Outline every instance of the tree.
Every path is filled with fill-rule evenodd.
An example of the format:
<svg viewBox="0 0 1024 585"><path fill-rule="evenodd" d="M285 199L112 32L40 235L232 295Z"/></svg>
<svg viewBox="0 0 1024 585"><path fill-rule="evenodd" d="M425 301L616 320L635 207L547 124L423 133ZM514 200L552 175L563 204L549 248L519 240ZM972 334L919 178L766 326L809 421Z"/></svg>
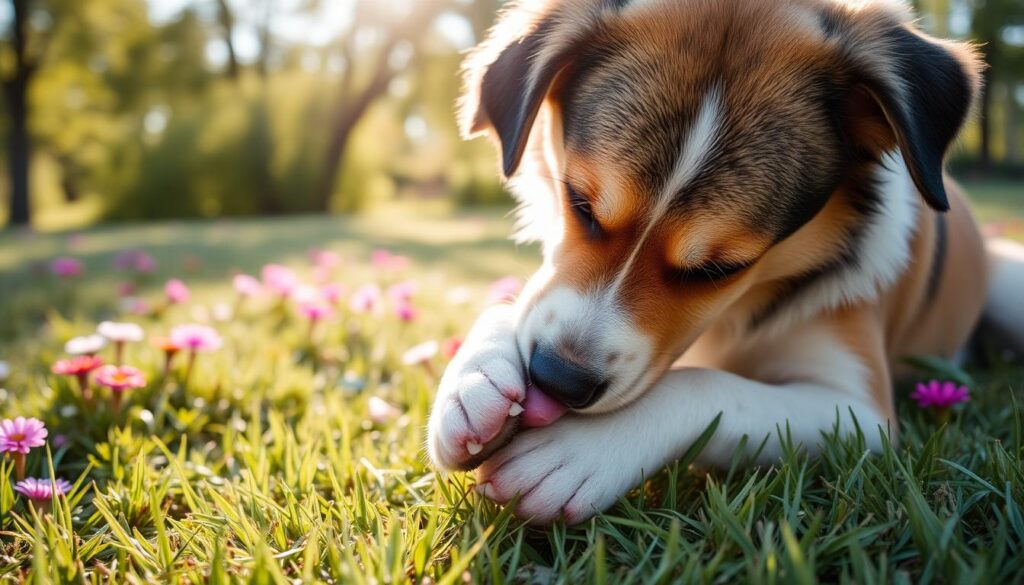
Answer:
<svg viewBox="0 0 1024 585"><path fill-rule="evenodd" d="M993 108L996 95L995 86L1000 81L1014 81L1022 77L1021 64L1024 60L1021 56L1021 49L1007 44L1003 36L1004 29L1011 25L1024 25L1024 11L1021 7L1020 0L976 0L973 7L972 22L972 32L987 65L983 75L984 87L979 107L980 139L979 162L983 169L990 167L992 162L993 122ZM1008 128L1008 132L1014 132L1013 128Z"/></svg>
<svg viewBox="0 0 1024 585"><path fill-rule="evenodd" d="M409 63L399 63L394 54L401 46L412 47L429 32L431 23L448 6L440 1L410 3L409 11L396 22L393 14L387 14L372 2L357 2L351 27L340 43L339 51L345 65L341 81L341 96L331 116L328 139L320 178L315 188L315 207L323 212L329 210L335 187L352 133L371 105L386 92L391 82ZM367 37L354 34L356 30L364 31L374 30L381 40L376 45L373 57L367 58L368 50L359 44ZM369 64L369 71L357 71L357 66Z"/></svg>
<svg viewBox="0 0 1024 585"><path fill-rule="evenodd" d="M31 142L28 127L29 114L28 89L39 67L41 54L30 54L28 37L31 0L12 0L13 6L11 44L14 60L13 69L1 80L7 105L10 122L8 145L10 184L10 209L9 222L13 225L28 225L31 219L30 192L29 180L30 176Z"/></svg>

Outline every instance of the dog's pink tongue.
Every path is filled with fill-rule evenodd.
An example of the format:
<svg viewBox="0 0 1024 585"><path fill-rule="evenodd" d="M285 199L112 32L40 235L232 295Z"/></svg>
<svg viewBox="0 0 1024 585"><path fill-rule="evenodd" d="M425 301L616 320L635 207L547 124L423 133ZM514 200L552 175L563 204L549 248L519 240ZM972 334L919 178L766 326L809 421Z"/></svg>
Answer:
<svg viewBox="0 0 1024 585"><path fill-rule="evenodd" d="M522 423L527 427L542 427L552 424L564 415L568 411L567 407L556 401L532 384L528 384L523 404Z"/></svg>

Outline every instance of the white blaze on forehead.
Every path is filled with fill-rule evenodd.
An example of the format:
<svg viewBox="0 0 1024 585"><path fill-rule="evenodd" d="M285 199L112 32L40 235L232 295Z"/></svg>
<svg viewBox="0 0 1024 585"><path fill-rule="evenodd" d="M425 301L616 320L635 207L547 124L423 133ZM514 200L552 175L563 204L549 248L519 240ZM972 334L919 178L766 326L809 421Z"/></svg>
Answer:
<svg viewBox="0 0 1024 585"><path fill-rule="evenodd" d="M703 98L700 108L681 146L681 153L677 159L672 172L665 182L646 221L646 225L630 255L620 270L609 292L613 298L625 280L652 229L662 218L668 210L675 196L688 185L706 163L712 153L718 139L721 121L721 91L719 85L713 85Z"/></svg>

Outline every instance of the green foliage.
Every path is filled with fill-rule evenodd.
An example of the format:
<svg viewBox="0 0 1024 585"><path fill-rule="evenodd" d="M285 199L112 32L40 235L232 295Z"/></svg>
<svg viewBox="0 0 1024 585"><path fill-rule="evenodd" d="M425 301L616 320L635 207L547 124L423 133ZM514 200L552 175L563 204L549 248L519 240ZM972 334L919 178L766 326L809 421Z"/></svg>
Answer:
<svg viewBox="0 0 1024 585"><path fill-rule="evenodd" d="M70 495L47 512L32 509L10 491L11 466L0 461L0 582L419 582L710 583L882 583L941 582L1018 583L1024 576L1024 425L1019 399L1024 370L1003 364L971 372L973 398L943 427L899 393L899 442L872 456L862 435L846 438L827 435L820 458L810 459L794 446L771 468L692 469L701 442L605 514L581 526L534 530L474 493L470 474L436 475L425 463L422 434L443 357L434 358L431 369L402 363L401 354L413 344L466 330L480 301L454 309L445 297L449 288L468 285L473 299L483 298L485 284L508 267L524 268L510 245L479 238L480 220L443 224L420 219L418 233L398 215L378 222L370 218L338 225L319 219L153 226L90 232L77 245L90 273L71 289L17 268L17 297L4 296L0 310L19 335L0 343L0 355L13 366L0 406L0 416L35 415L46 420L52 441L62 434L69 442L29 455L29 475L60 476L77 482ZM180 365L163 379L161 353L147 344L130 345L125 360L143 369L152 383L128 397L124 414L116 418L102 400L92 409L83 404L74 385L48 372L65 338L89 331L100 316L140 321L151 336L208 313L211 305L234 297L226 279L231 266L253 271L265 259L289 261L306 274L304 252L312 242L322 242L348 257L341 278L350 286L412 278L424 284L415 298L423 318L402 325L388 311L377 318L344 313L310 340L308 323L268 301L245 303L231 320L214 322L227 341L220 352L202 355L188 384ZM110 297L114 283L105 268L118 248L143 245L157 256L162 269L140 293L153 304L161 301L159 282L180 275L193 287L194 303L142 317L122 316ZM370 268L365 260L374 243L353 239L366 232L413 259L412 272L387 276ZM47 258L65 245L59 237L0 238L0 268L11 258ZM371 395L400 406L402 417L374 424L367 413ZM204 255L205 267L189 273L179 263L188 255ZM947 375L963 375L942 363L918 361ZM440 256L465 260L445 262L443 272L432 262ZM62 308L45 316L27 306ZM508 227L504 222L487 222L496 234ZM37 304L11 308L29 294Z"/></svg>

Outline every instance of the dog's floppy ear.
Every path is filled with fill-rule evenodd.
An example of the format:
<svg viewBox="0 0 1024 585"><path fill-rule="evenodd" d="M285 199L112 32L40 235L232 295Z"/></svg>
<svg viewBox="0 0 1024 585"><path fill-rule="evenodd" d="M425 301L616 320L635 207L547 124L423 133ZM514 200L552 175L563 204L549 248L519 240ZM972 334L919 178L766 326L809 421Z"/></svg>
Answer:
<svg viewBox="0 0 1024 585"><path fill-rule="evenodd" d="M509 178L518 168L535 119L556 78L571 62L574 51L598 22L601 4L576 0L516 2L504 11L484 42L468 56L464 67L465 89L460 106L460 120L463 134L466 138L491 129L501 145L503 174Z"/></svg>
<svg viewBox="0 0 1024 585"><path fill-rule="evenodd" d="M945 153L969 114L979 86L980 61L969 46L926 36L908 24L906 15L884 7L880 4L857 12L834 5L822 16L826 34L838 41L843 61L848 70L852 104L847 103L847 112L853 111L852 130L854 140L870 149L898 147L918 190L932 208L941 211L950 209L942 178Z"/></svg>

